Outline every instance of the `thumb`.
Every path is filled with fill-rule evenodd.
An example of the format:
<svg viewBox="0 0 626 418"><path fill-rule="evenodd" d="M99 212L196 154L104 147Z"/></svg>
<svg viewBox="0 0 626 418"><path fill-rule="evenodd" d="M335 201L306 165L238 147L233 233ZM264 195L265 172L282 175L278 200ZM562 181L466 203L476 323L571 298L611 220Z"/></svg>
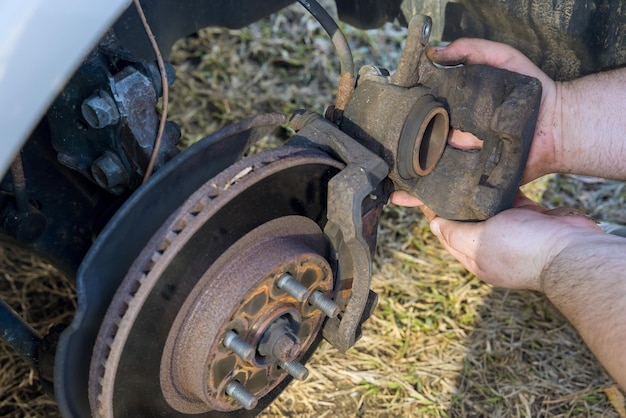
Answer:
<svg viewBox="0 0 626 418"><path fill-rule="evenodd" d="M479 64L483 64L538 78L543 83L551 81L547 76L522 53L509 45L487 40L474 38L461 38L443 47L432 47L427 50L427 56L432 61L444 65L450 65L465 64L470 65Z"/></svg>
<svg viewBox="0 0 626 418"><path fill-rule="evenodd" d="M452 221L441 218L435 218L430 224L431 230L447 251L471 272L478 275L480 272L476 259L476 254L478 245L477 234L477 223Z"/></svg>
<svg viewBox="0 0 626 418"><path fill-rule="evenodd" d="M502 66L513 57L517 55L523 55L513 48L507 45L488 40L473 38L461 38L445 46L428 48L427 54L430 59L440 64L447 65L468 64L466 65L481 64L495 66L501 68L510 69Z"/></svg>
<svg viewBox="0 0 626 418"><path fill-rule="evenodd" d="M473 256L475 253L478 245L479 223L473 222L468 222L452 221L441 217L437 217L431 221L430 226L432 232L439 240L446 249L456 258L468 267L468 262L473 263Z"/></svg>

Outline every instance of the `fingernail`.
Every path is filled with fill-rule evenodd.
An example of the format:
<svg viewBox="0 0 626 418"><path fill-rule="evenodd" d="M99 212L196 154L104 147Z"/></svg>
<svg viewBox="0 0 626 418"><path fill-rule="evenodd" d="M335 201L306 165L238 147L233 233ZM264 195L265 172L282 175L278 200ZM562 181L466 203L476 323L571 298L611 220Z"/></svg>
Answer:
<svg viewBox="0 0 626 418"><path fill-rule="evenodd" d="M436 46L432 46L431 49L432 50L435 52L439 52L445 50L446 48L450 43L448 42L441 42Z"/></svg>
<svg viewBox="0 0 626 418"><path fill-rule="evenodd" d="M431 231L434 235L438 237L441 236L440 226L438 222L436 220L432 220L434 221L431 221L430 226Z"/></svg>

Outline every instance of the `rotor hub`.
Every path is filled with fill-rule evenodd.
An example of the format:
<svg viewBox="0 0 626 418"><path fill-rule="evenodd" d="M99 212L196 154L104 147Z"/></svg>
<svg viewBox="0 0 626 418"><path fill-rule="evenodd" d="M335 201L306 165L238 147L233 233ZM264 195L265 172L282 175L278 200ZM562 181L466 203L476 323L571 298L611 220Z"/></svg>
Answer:
<svg viewBox="0 0 626 418"><path fill-rule="evenodd" d="M224 253L200 279L179 312L168 337L161 363L161 386L166 399L173 408L184 413L200 413L208 410L231 411L255 405L253 401L248 402L231 395L234 381L239 393L245 390L256 399L263 397L287 376L287 370L281 364L296 361L300 354L307 350L318 333L325 315L304 297L299 300L280 287L281 279L287 275L310 293L317 291L329 296L333 285L331 268L323 255L324 240L318 225L304 217L290 216L273 220L250 232Z"/></svg>

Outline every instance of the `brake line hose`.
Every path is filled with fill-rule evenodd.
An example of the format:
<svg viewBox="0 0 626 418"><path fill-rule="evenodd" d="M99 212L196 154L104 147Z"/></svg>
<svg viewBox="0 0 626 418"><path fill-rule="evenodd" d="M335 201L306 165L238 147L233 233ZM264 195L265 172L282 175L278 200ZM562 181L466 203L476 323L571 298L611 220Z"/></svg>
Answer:
<svg viewBox="0 0 626 418"><path fill-rule="evenodd" d="M341 68L340 78L336 100L335 109L343 111L354 89L354 63L352 53L345 36L331 15L315 0L298 0L299 3L304 6L307 10L321 25L330 37L332 42L335 47L339 57Z"/></svg>

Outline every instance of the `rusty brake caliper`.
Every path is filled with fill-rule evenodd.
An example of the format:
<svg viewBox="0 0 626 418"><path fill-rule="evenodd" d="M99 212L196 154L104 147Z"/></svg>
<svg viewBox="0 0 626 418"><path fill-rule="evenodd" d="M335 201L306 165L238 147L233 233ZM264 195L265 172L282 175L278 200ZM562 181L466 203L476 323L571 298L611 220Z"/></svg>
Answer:
<svg viewBox="0 0 626 418"><path fill-rule="evenodd" d="M390 191L389 179L396 190L405 190L417 196L440 216L457 220L484 220L511 206L519 185L532 140L541 98L541 83L536 79L493 67L479 65L438 68L425 56L433 21L427 16L415 16L410 22L406 44L397 71L392 75L374 66L365 66L359 72L356 87L344 109L329 108L326 114L330 122L313 113L299 112L292 117L291 125L298 133L294 141L314 142L346 163L346 167L330 181L328 195L328 221L324 231L337 252L339 269L336 286L336 300L343 314L326 322L323 331L324 337L340 351L348 350L359 338L361 324L370 316L377 296L370 290L371 274L371 258L378 218ZM483 141L481 150L464 151L447 145L449 127L474 134Z"/></svg>
<svg viewBox="0 0 626 418"><path fill-rule="evenodd" d="M396 189L405 190L419 197L426 205L445 218L459 220L484 220L511 206L519 185L532 140L541 98L541 84L537 79L486 65L473 65L442 69L435 66L426 55L432 21L427 16L415 16L410 22L407 40L397 71L389 77L383 71L371 66L362 67L356 88L338 123L343 131L382 157L391 168L390 176ZM455 129L472 133L482 140L482 150L464 151L447 145L449 126Z"/></svg>

